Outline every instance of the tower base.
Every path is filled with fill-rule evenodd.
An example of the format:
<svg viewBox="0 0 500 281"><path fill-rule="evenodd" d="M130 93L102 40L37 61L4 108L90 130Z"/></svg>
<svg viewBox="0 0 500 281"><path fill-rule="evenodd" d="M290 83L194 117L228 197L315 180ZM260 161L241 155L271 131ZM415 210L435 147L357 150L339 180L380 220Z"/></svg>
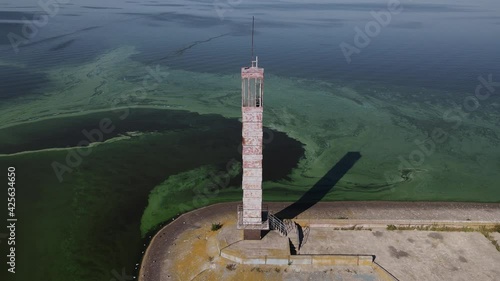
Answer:
<svg viewBox="0 0 500 281"><path fill-rule="evenodd" d="M262 230L254 229L244 229L243 232L243 239L246 240L261 240L262 236Z"/></svg>

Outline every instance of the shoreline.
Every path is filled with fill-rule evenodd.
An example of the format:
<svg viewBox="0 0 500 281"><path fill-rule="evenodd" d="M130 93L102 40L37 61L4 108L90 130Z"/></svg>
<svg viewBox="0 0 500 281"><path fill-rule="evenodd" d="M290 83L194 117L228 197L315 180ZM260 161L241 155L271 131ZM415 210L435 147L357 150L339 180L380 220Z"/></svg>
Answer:
<svg viewBox="0 0 500 281"><path fill-rule="evenodd" d="M489 222L496 224L500 223L500 203L445 202L409 202L387 201L334 201L330 202L319 202L298 215L295 219L301 220L313 218L317 220L326 219L343 219L348 214L346 222L350 219L382 219L396 214L402 218L413 220L424 218L428 220L443 219L460 221L468 219L472 222L476 221ZM209 205L183 214L159 229L152 237L140 261L139 276L139 281L162 280L161 276L168 275L155 260L167 261L171 259L168 255L170 247L175 244L179 235L192 228L199 228L202 221L219 221L224 218L235 218L237 205L242 202L227 202ZM291 202L264 202L269 208L275 214L294 203ZM465 215L467 218L459 219Z"/></svg>

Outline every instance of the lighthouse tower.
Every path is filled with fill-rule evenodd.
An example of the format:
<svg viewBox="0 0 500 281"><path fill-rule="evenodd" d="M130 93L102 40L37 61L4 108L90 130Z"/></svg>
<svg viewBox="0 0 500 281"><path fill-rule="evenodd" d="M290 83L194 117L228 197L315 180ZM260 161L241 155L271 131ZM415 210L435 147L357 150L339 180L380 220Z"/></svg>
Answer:
<svg viewBox="0 0 500 281"><path fill-rule="evenodd" d="M243 198L243 204L238 207L238 228L243 230L245 240L256 240L260 239L262 230L269 229L269 224L267 218L267 211L262 204L262 176L263 128L262 124L264 103L263 94L264 69L258 67L258 56L253 61L253 27L252 30L252 59L250 67L245 67L241 68L242 88L242 144L243 176L242 180Z"/></svg>

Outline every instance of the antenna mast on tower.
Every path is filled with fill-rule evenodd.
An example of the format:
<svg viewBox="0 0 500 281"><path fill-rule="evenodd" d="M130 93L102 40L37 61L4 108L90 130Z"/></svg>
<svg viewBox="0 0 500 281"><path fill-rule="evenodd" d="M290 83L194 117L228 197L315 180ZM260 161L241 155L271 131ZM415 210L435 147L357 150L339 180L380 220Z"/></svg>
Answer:
<svg viewBox="0 0 500 281"><path fill-rule="evenodd" d="M251 54L251 61L253 61L254 57L254 20L255 20L253 15L252 20L253 18L252 25L252 39Z"/></svg>
<svg viewBox="0 0 500 281"><path fill-rule="evenodd" d="M238 220L237 229L243 229L243 234L244 240L260 240L262 236L262 230L269 230L268 208L262 204L262 187L263 133L263 125L262 127L264 101L263 97L264 69L258 67L258 57L256 56L254 61L254 16L252 26L251 66L241 68L242 88L242 158L243 174L242 179L243 199L242 205L238 206Z"/></svg>

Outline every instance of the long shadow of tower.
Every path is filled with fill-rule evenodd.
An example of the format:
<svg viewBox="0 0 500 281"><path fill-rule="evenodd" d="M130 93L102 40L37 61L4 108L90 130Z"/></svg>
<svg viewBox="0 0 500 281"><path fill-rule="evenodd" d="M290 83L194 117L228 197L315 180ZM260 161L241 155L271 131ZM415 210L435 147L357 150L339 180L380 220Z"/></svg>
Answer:
<svg viewBox="0 0 500 281"><path fill-rule="evenodd" d="M341 160L334 165L323 177L300 198L295 202L276 214L276 216L282 219L292 219L308 209L323 199L326 194L332 190L335 185L354 165L361 157L360 152L348 152L343 156Z"/></svg>

